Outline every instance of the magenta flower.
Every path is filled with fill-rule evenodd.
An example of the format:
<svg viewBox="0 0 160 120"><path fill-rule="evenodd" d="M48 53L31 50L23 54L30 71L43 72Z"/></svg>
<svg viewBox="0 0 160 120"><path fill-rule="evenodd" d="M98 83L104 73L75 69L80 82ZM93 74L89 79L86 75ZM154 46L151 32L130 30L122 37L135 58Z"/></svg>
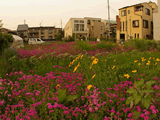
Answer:
<svg viewBox="0 0 160 120"><path fill-rule="evenodd" d="M64 114L69 114L69 111L64 111Z"/></svg>
<svg viewBox="0 0 160 120"><path fill-rule="evenodd" d="M145 120L149 120L149 116L145 116L144 119Z"/></svg>
<svg viewBox="0 0 160 120"><path fill-rule="evenodd" d="M139 116L143 118L145 114L143 113Z"/></svg>
<svg viewBox="0 0 160 120"><path fill-rule="evenodd" d="M133 113L130 113L126 116L128 117L132 117Z"/></svg>

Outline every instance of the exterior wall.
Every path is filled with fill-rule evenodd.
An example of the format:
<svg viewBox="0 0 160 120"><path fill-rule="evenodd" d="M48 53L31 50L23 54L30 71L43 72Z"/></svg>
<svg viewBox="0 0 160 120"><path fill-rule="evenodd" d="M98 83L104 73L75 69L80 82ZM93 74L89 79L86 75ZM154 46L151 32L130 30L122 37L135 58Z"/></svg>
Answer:
<svg viewBox="0 0 160 120"><path fill-rule="evenodd" d="M71 20L72 19L70 19L64 28L64 36L65 38L69 36L72 36L72 30L71 23L72 25Z"/></svg>
<svg viewBox="0 0 160 120"><path fill-rule="evenodd" d="M44 36L44 39L42 40L46 39L50 39L51 40L55 39L55 34L59 34L59 32L61 29L61 28L47 27L31 27L33 28L29 28L29 38L38 38L42 39L42 36ZM43 29L44 30L44 34L41 34L41 30ZM49 30L52 30L52 32L50 35ZM49 36L52 36L52 39L49 38Z"/></svg>
<svg viewBox="0 0 160 120"><path fill-rule="evenodd" d="M153 27L154 31L153 29L154 33L153 32L154 35L154 40L159 41L160 41L160 7L158 7L158 13L154 13L153 16ZM160 0L157 0L158 4L160 4Z"/></svg>
<svg viewBox="0 0 160 120"><path fill-rule="evenodd" d="M138 37L139 34L139 38L143 39L146 38L146 35L150 35L151 37L151 22L153 22L153 13L157 8L156 4L154 3L148 4L150 3L140 3L142 4L127 7L125 8L119 9L119 18L121 23L120 35L121 34L125 34L125 40L127 40L132 38L134 39ZM133 24L134 19L139 21L139 25L138 27L134 27ZM148 22L148 28L144 28L143 25L143 20L147 20ZM143 6L142 9L143 7L142 11L136 11L136 6ZM150 15L146 15L145 10L145 8L148 8L150 11ZM122 14L121 14L123 10L126 10L126 16L122 16ZM119 26L120 23L117 23L117 31ZM117 37L117 40L119 40L119 34ZM127 30L126 27L126 20L127 22ZM130 11L130 14L127 12ZM153 11L152 9L153 6ZM123 24L124 21L124 26ZM119 33L118 31L117 34ZM118 21L118 18L117 19Z"/></svg>

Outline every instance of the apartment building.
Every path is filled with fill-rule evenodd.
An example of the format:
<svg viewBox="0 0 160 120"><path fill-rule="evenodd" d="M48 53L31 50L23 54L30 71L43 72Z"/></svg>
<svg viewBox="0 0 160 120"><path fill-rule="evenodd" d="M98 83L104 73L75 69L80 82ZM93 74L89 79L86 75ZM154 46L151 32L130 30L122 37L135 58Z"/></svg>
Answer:
<svg viewBox="0 0 160 120"><path fill-rule="evenodd" d="M158 8L156 4L153 2L148 2L150 3L145 2L143 3L141 3L129 6L124 7L119 9L119 16L116 16L117 28L117 42L121 41L120 40L120 39L127 40L133 38L133 39L138 38L142 38L142 39L151 37L152 39L153 35L153 13L156 12L157 12Z"/></svg>
<svg viewBox="0 0 160 120"><path fill-rule="evenodd" d="M55 34L59 34L61 32L61 28L55 28L54 26L52 27L47 27L49 26L43 27L45 26L41 26L39 27L30 27L28 28L29 38L39 38L43 40L54 40L55 38Z"/></svg>
<svg viewBox="0 0 160 120"><path fill-rule="evenodd" d="M18 25L17 30L17 34L21 37L26 41L28 40L28 24L20 24L22 25Z"/></svg>
<svg viewBox="0 0 160 120"><path fill-rule="evenodd" d="M153 29L154 33L153 31L154 40L159 41L160 41L160 7L158 7L158 11L155 11L158 13L154 13L153 16ZM160 0L157 0L157 3L160 4Z"/></svg>
<svg viewBox="0 0 160 120"><path fill-rule="evenodd" d="M75 33L77 37L78 34L78 37L82 38L85 37L85 38L92 37L96 38L98 37L102 37L104 36L105 28L105 22L101 22L101 19L99 18L95 18L86 17L82 18L70 18L70 19L64 28L64 34L65 38L68 38L68 36L73 36Z"/></svg>

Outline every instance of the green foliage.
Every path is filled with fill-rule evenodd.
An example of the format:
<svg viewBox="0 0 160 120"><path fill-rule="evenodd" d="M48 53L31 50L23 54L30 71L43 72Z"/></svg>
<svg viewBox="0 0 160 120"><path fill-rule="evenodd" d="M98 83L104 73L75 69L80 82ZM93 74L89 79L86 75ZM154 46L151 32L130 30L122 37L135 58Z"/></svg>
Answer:
<svg viewBox="0 0 160 120"><path fill-rule="evenodd" d="M135 88L133 87L132 87L126 91L128 93L132 95L133 96L128 97L126 101L126 105L128 105L132 102L134 101L135 105L137 105L141 100L143 105L147 110L150 105L151 100L154 101L153 98L151 98L150 94L154 92L154 91L151 87L151 85L155 83L155 81L149 81L146 83L144 83L144 79L139 80L141 81L135 81L134 86L135 84Z"/></svg>
<svg viewBox="0 0 160 120"><path fill-rule="evenodd" d="M6 58L7 59L12 57L16 55L17 55L16 49L12 48L8 48L7 50L6 48L2 54L2 56Z"/></svg>

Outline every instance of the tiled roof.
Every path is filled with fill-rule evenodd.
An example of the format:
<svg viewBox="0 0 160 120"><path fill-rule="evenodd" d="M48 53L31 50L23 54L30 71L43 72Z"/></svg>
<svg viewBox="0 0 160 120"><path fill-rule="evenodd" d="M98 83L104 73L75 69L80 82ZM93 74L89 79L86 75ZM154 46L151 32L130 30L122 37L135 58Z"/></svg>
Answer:
<svg viewBox="0 0 160 120"><path fill-rule="evenodd" d="M24 25L18 25L17 30L18 31L24 31L28 30L28 25L26 24L22 24Z"/></svg>

